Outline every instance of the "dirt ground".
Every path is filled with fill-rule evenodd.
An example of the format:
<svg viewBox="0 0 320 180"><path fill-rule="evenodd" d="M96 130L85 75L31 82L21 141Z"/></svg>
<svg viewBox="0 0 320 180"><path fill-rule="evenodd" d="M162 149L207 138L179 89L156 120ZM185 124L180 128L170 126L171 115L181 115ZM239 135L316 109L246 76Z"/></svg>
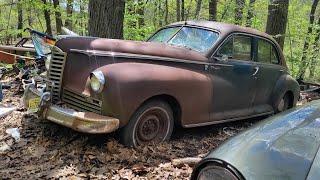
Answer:
<svg viewBox="0 0 320 180"><path fill-rule="evenodd" d="M263 118L246 120L244 121L191 129L179 129L175 130L172 138L169 142L137 148L138 149L126 148L117 142L117 134L99 135L92 135L82 134L46 121L41 121L32 116L28 115L22 108L21 108L4 118L0 119L0 147L7 147L7 150L0 150L0 179L12 178L25 179L45 178L80 179L173 179L189 179L193 169L187 165L183 165L179 167L174 167L171 161L177 158L192 157L204 157L210 150L215 148L224 141L251 126ZM20 106L21 93L16 95L13 92L5 91L5 95L4 104L10 104ZM4 131L9 128L18 128L21 135L20 141L16 141Z"/></svg>

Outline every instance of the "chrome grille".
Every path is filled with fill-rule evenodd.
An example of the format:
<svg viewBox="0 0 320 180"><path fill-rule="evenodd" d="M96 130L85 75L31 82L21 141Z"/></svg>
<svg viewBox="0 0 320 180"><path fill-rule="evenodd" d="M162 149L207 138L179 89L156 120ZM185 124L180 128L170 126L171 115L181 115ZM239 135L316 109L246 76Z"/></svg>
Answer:
<svg viewBox="0 0 320 180"><path fill-rule="evenodd" d="M93 112L99 114L101 114L101 101L95 99L82 95L78 94L66 89L64 89L62 95L62 101L68 106L73 109L84 112Z"/></svg>
<svg viewBox="0 0 320 180"><path fill-rule="evenodd" d="M66 58L66 53L65 53L60 49L59 48L54 46L52 49L52 56L50 61L50 65L48 73L48 78L50 81L51 82L47 84L48 90L48 91L52 92L52 98L53 102L56 102L60 100L61 88L63 74Z"/></svg>

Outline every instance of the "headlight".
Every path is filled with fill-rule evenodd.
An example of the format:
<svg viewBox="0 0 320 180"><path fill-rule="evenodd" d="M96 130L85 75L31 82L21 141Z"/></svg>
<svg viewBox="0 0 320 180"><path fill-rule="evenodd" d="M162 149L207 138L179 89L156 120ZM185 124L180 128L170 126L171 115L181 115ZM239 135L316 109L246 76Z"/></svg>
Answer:
<svg viewBox="0 0 320 180"><path fill-rule="evenodd" d="M219 166L213 165L209 165L200 170L200 171L197 177L197 180L238 180L238 178L231 172L229 170Z"/></svg>
<svg viewBox="0 0 320 180"><path fill-rule="evenodd" d="M90 78L90 84L93 91L99 93L102 91L105 84L105 79L104 74L100 71L95 71L91 73Z"/></svg>
<svg viewBox="0 0 320 180"><path fill-rule="evenodd" d="M45 66L46 70L49 70L50 66L51 56L51 54L47 56L45 60Z"/></svg>

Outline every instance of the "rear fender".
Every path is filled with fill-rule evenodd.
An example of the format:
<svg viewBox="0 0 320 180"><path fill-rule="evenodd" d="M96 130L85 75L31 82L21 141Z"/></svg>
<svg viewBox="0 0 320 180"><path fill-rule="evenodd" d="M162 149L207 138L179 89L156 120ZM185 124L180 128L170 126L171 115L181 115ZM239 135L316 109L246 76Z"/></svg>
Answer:
<svg viewBox="0 0 320 180"><path fill-rule="evenodd" d="M278 80L274 89L272 93L272 96L271 103L274 108L276 108L277 105L285 94L285 93L290 92L292 92L293 96L293 106L296 106L296 102L297 103L300 91L298 82L291 76L288 74L283 74Z"/></svg>

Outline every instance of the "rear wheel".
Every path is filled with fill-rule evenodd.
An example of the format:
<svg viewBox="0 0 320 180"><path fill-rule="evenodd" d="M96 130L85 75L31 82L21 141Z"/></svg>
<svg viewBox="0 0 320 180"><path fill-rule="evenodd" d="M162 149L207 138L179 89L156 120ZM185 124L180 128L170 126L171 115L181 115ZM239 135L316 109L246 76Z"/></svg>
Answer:
<svg viewBox="0 0 320 180"><path fill-rule="evenodd" d="M155 143L164 141L169 139L172 133L174 123L172 110L170 106L165 102L158 100L154 100L148 102L140 107L134 114L127 125L121 130L121 142L125 145L132 147L136 147L140 145L147 144L151 142L155 142Z"/></svg>
<svg viewBox="0 0 320 180"><path fill-rule="evenodd" d="M279 113L287 110L291 108L290 105L291 99L289 94L287 92L281 99L276 107L276 112Z"/></svg>

